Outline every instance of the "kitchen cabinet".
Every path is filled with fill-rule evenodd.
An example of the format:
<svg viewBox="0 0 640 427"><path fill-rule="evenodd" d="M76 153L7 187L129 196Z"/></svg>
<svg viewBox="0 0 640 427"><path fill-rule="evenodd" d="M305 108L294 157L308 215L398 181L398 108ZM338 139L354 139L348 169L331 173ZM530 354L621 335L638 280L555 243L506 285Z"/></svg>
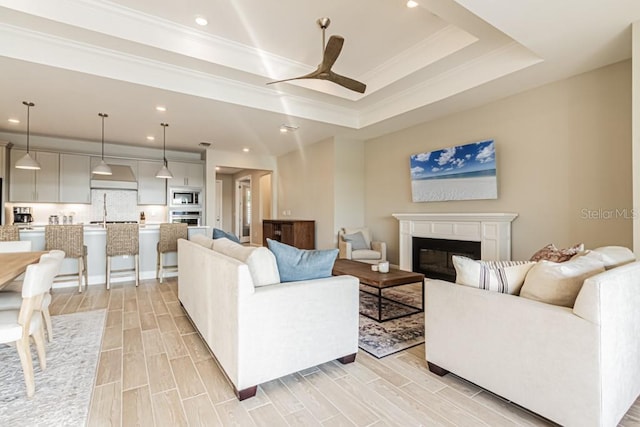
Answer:
<svg viewBox="0 0 640 427"><path fill-rule="evenodd" d="M167 189L167 180L165 179L156 178L155 176L162 166L162 161L138 161L138 174L137 178L138 182L138 205L166 205Z"/></svg>
<svg viewBox="0 0 640 427"><path fill-rule="evenodd" d="M26 154L26 150L12 149L10 156L11 165L10 174L10 193L9 197L11 202L58 202L59 198L59 153L54 153L30 150L30 154L39 162L41 169L36 171L32 170L15 169L16 162Z"/></svg>
<svg viewBox="0 0 640 427"><path fill-rule="evenodd" d="M91 203L90 181L91 177L90 161L90 157L85 155L65 154L60 154L60 181L59 202L64 203Z"/></svg>
<svg viewBox="0 0 640 427"><path fill-rule="evenodd" d="M263 220L263 245L267 246L267 238L301 249L315 249L315 221L311 220Z"/></svg>
<svg viewBox="0 0 640 427"><path fill-rule="evenodd" d="M174 177L168 180L168 187L181 187L186 186L204 188L204 165L201 163L192 163L186 162L168 161L168 167Z"/></svg>

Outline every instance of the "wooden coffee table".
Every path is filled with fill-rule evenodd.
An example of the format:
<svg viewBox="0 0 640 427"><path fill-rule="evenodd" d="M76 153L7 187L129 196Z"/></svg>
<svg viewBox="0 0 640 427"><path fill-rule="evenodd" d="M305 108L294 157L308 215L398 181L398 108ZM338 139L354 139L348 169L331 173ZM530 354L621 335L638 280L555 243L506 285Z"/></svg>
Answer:
<svg viewBox="0 0 640 427"><path fill-rule="evenodd" d="M361 283L370 287L377 289L377 293L373 293L361 290L361 291L378 297L378 318L359 312L363 315L379 322L383 322L407 316L424 311L424 275L420 273L411 272L390 268L388 273L384 273L376 272L371 270L371 264L345 259L336 259L332 273L334 275L351 275L357 277ZM421 307L415 307L382 295L382 290L393 287L414 283L421 282L421 288L422 302ZM405 314L388 318L382 319L382 299L416 310Z"/></svg>

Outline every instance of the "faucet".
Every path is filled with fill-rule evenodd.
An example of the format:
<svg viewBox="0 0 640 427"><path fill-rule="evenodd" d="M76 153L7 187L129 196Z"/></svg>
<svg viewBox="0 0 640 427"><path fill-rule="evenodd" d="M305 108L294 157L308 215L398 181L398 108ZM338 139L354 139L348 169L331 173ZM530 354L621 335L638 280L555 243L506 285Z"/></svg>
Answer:
<svg viewBox="0 0 640 427"><path fill-rule="evenodd" d="M106 201L107 195L108 194L104 193L103 198L103 216L102 227L106 229L106 225L107 209Z"/></svg>

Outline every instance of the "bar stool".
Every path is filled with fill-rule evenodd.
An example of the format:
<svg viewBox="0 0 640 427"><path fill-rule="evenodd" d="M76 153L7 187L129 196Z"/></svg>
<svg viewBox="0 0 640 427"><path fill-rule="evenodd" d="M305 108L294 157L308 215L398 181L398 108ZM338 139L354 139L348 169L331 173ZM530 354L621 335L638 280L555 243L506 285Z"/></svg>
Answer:
<svg viewBox="0 0 640 427"><path fill-rule="evenodd" d="M177 242L179 238L188 239L188 227L186 223L160 223L159 241L157 245L157 270L156 279L157 277L162 284L165 271L177 271L177 265L167 266L164 265L164 254L172 252L177 252Z"/></svg>
<svg viewBox="0 0 640 427"><path fill-rule="evenodd" d="M49 251L54 250L59 250L65 253L66 258L77 258L78 262L78 274L74 273L58 275L55 277L58 279L77 275L78 279L79 292L81 293L83 289L83 277L85 287L88 286L87 255L87 247L84 243L84 234L83 225L79 224L75 225L45 225L45 250Z"/></svg>
<svg viewBox="0 0 640 427"><path fill-rule="evenodd" d="M0 241L16 241L20 240L19 229L18 225L0 225Z"/></svg>
<svg viewBox="0 0 640 427"><path fill-rule="evenodd" d="M136 288L139 284L139 229L138 224L106 224L107 241L106 252L107 257L106 274L106 287L110 290L110 283L111 273L121 273L135 271L135 282ZM134 256L134 269L121 269L111 271L111 258L115 256Z"/></svg>

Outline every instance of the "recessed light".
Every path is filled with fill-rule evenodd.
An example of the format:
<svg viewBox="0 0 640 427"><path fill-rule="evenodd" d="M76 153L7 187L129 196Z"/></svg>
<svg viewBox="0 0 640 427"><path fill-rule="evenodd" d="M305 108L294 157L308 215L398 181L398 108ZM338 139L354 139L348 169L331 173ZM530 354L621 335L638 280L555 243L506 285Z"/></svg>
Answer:
<svg viewBox="0 0 640 427"><path fill-rule="evenodd" d="M150 141L154 141L155 139L155 137L153 136L147 136L146 139Z"/></svg>
<svg viewBox="0 0 640 427"><path fill-rule="evenodd" d="M220 169L219 165L218 167L217 165L215 168L216 171L219 171Z"/></svg>
<svg viewBox="0 0 640 427"><path fill-rule="evenodd" d="M416 1L412 0L408 0L406 4L407 7L410 8L414 8L418 6L419 5Z"/></svg>
<svg viewBox="0 0 640 427"><path fill-rule="evenodd" d="M243 152L248 152L251 150L248 148L243 148Z"/></svg>
<svg viewBox="0 0 640 427"><path fill-rule="evenodd" d="M12 118L11 118L7 120L9 121L7 122L14 124L19 124L20 122L20 120Z"/></svg>
<svg viewBox="0 0 640 427"><path fill-rule="evenodd" d="M166 112L167 110L165 106L156 106L156 110L160 112Z"/></svg>
<svg viewBox="0 0 640 427"><path fill-rule="evenodd" d="M199 146L206 148L207 148L211 146L211 143L207 142L201 142L200 141Z"/></svg>
<svg viewBox="0 0 640 427"><path fill-rule="evenodd" d="M196 16L195 20L196 24L201 25L199 26L204 26L208 25L208 21L205 17L201 16Z"/></svg>
<svg viewBox="0 0 640 427"><path fill-rule="evenodd" d="M294 125L292 125L282 124L280 127L280 132L283 133L292 132L296 131L299 127Z"/></svg>

